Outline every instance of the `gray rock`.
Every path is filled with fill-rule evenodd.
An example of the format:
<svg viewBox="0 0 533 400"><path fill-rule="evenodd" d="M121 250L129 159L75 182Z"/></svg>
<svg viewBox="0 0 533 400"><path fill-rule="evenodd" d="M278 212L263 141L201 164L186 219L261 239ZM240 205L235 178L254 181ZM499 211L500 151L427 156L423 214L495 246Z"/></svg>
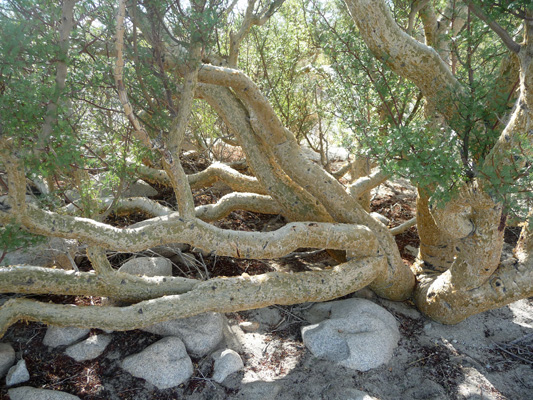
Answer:
<svg viewBox="0 0 533 400"><path fill-rule="evenodd" d="M213 380L218 383L222 383L229 375L240 370L244 367L244 363L238 353L230 349L226 349L213 355L214 363L214 367Z"/></svg>
<svg viewBox="0 0 533 400"><path fill-rule="evenodd" d="M28 372L25 360L21 359L13 366L9 370L6 377L6 385L7 387L15 385L24 382L28 381L30 378L29 372Z"/></svg>
<svg viewBox="0 0 533 400"><path fill-rule="evenodd" d="M123 192L122 197L126 198L131 197L148 197L155 196L158 194L157 190L144 181L139 179L135 182L129 185L129 187Z"/></svg>
<svg viewBox="0 0 533 400"><path fill-rule="evenodd" d="M15 352L13 348L10 344L4 343L0 343L0 379L4 376L13 365L15 361Z"/></svg>
<svg viewBox="0 0 533 400"><path fill-rule="evenodd" d="M282 387L279 383L273 382L255 381L257 382L252 382L243 384L242 388L239 392L235 397L237 399L249 400L253 399L270 400L274 400L282 390Z"/></svg>
<svg viewBox="0 0 533 400"><path fill-rule="evenodd" d="M122 363L122 368L134 376L140 378L144 379L158 388L163 389L174 387L188 380L193 375L193 367L192 362L187 353L183 343L178 337L166 337L148 347L140 353L125 358Z"/></svg>
<svg viewBox="0 0 533 400"><path fill-rule="evenodd" d="M339 362L348 359L350 355L350 350L346 338L342 333L345 332L346 322L340 318L336 320L332 320L302 328L303 341L314 356L334 362ZM335 333L341 333L339 336Z"/></svg>
<svg viewBox="0 0 533 400"><path fill-rule="evenodd" d="M94 335L83 341L77 344L71 346L66 349L65 352L68 356L74 359L79 362L96 358L101 355L111 340L111 336L106 334L100 334L98 335Z"/></svg>
<svg viewBox="0 0 533 400"><path fill-rule="evenodd" d="M366 371L386 363L390 360L399 340L400 336L395 318L387 310L367 300L355 298L333 302L316 304L306 314L306 318L315 324L302 328L302 336L304 344L317 357L335 362L343 366L361 371Z"/></svg>
<svg viewBox="0 0 533 400"><path fill-rule="evenodd" d="M26 265L48 267L54 266L68 270L74 269L72 264L78 247L76 240L57 238L51 238L38 245L7 253L1 265Z"/></svg>
<svg viewBox="0 0 533 400"><path fill-rule="evenodd" d="M70 327L66 327L48 326L47 331L43 340L43 344L47 346L54 347L70 345L85 337L89 334L90 330L85 328Z"/></svg>
<svg viewBox="0 0 533 400"><path fill-rule="evenodd" d="M223 339L223 330L226 322L223 316L218 313L204 313L192 317L167 321L156 324L143 329L145 331L163 336L174 336L178 337L183 341L188 352L195 357L201 357L212 352Z"/></svg>
<svg viewBox="0 0 533 400"><path fill-rule="evenodd" d="M326 392L323 398L326 400L379 400L374 397L369 395L365 392L358 390L354 388L340 388L334 387ZM419 397L412 397L413 399ZM405 397L406 399L409 397Z"/></svg>
<svg viewBox="0 0 533 400"><path fill-rule="evenodd" d="M158 246L148 249L152 252L162 257L170 258L175 256L190 249L190 245L183 243L170 243L170 244Z"/></svg>
<svg viewBox="0 0 533 400"><path fill-rule="evenodd" d="M276 326L283 318L280 311L275 307L266 307L249 311L248 314L249 319L256 321L263 325L271 327Z"/></svg>
<svg viewBox="0 0 533 400"><path fill-rule="evenodd" d="M118 271L135 275L141 275L153 277L154 276L172 276L172 265L169 259L161 257L139 257L128 261L121 266Z"/></svg>
<svg viewBox="0 0 533 400"><path fill-rule="evenodd" d="M25 386L7 390L11 400L80 400L80 398L74 395L63 392L36 388Z"/></svg>

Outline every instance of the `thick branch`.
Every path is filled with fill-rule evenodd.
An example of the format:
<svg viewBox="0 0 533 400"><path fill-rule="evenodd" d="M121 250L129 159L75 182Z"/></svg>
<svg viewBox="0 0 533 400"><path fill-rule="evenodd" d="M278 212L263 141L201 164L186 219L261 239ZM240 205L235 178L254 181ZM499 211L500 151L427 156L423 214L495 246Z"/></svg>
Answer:
<svg viewBox="0 0 533 400"><path fill-rule="evenodd" d="M270 4L266 4L264 8L257 13L253 12L256 4L256 0L248 0L248 4L241 27L237 33L230 32L230 48L228 60L228 65L231 69L236 67L241 43L248 33L253 25L259 26L264 25L279 7L283 4L285 0L275 0Z"/></svg>
<svg viewBox="0 0 533 400"><path fill-rule="evenodd" d="M6 138L0 137L0 153L3 159L3 163L7 171L8 183L8 205L11 209L14 220L24 213L26 208L26 179L23 166L20 161L14 153L11 145ZM2 223L9 223L9 220Z"/></svg>
<svg viewBox="0 0 533 400"><path fill-rule="evenodd" d="M432 319L445 324L456 324L475 314L492 309L502 307L515 301L533 296L533 270L530 260L527 264L507 263L501 264L491 277L480 286L469 290L458 290L451 282L451 271L447 271L435 279L422 279L417 288L415 295L415 302L418 308Z"/></svg>
<svg viewBox="0 0 533 400"><path fill-rule="evenodd" d="M210 251L215 250L218 255L240 258L277 258L300 247L327 248L342 250L353 250L362 255L373 255L377 250L377 242L373 233L365 226L324 223L291 223L278 230L264 233L223 230L196 219L188 220L173 214L155 219L142 227L121 229L89 219L62 215L42 210L29 203L26 215L20 218L21 224L31 232L51 236L78 239L102 248L128 252L141 251L154 246L177 242L189 244ZM11 218L10 214L0 211L0 223L7 223Z"/></svg>
<svg viewBox="0 0 533 400"><path fill-rule="evenodd" d="M233 190L241 192L249 192L261 194L267 194L267 192L257 179L257 178L242 174L235 170L221 163L213 163L205 170L188 176L190 187L197 188L213 185L217 180L221 180Z"/></svg>
<svg viewBox="0 0 533 400"><path fill-rule="evenodd" d="M116 208L112 211L119 213L123 212L128 213L134 210L140 210L152 216L163 216L175 212L175 210L171 209L145 197L131 197L133 198L120 199L115 203ZM106 197L108 198L100 198L98 204L101 210L106 210L113 204L114 198ZM73 214L77 211L76 202L75 202L61 208L61 213Z"/></svg>
<svg viewBox="0 0 533 400"><path fill-rule="evenodd" d="M171 181L177 201L179 210L181 215L186 218L190 218L194 216L194 201L187 177L180 162L179 157L181 146L184 139L193 104L194 96L194 92L197 84L198 76L199 60L201 53L201 46L194 44L190 53L187 67L187 71L184 76L184 83L179 106L178 114L173 122L166 142L168 154L164 151L163 165Z"/></svg>
<svg viewBox="0 0 533 400"><path fill-rule="evenodd" d="M228 89L209 85L200 85L201 95L222 117L229 128L241 144L252 169L262 185L277 202L283 210L283 214L291 220L334 221L322 205L316 204L316 200L307 192L293 182L275 161L265 143L258 138L251 125L249 116L242 104Z"/></svg>
<svg viewBox="0 0 533 400"><path fill-rule="evenodd" d="M204 170L187 176L189 184L192 188L199 188L209 186L220 180L230 187L234 191L255 193L262 194L266 194L267 192L255 177L240 173L226 164L215 162ZM150 182L154 182L165 185L170 185L170 181L166 172L141 165L136 168L139 175L142 179Z"/></svg>
<svg viewBox="0 0 533 400"><path fill-rule="evenodd" d="M238 210L243 210L267 214L280 214L282 210L276 202L269 196L261 195L253 193L231 193L224 196L215 204L202 205L195 208L195 217L205 221L214 221L223 218L233 211ZM137 197L133 198L121 199L116 203L115 213L129 213L135 210L140 210L154 217L160 217L168 215L172 213L176 215L175 211L156 202L143 197ZM100 199L99 205L101 209L107 209L113 201L113 198ZM71 214L75 212L77 208L72 204L62 208L62 211ZM148 220L135 224L129 228L144 226L152 222Z"/></svg>
<svg viewBox="0 0 533 400"><path fill-rule="evenodd" d="M243 210L266 214L280 214L282 210L276 202L271 197L252 193L232 193L222 197L216 204L212 204L196 207L196 217L204 221L215 221L225 217L235 210Z"/></svg>
<svg viewBox="0 0 533 400"><path fill-rule="evenodd" d="M256 276L243 276L232 278L217 278L199 283L191 291L181 295L167 296L156 299L144 301L128 307L100 307L96 306L80 307L43 303L25 299L10 300L0 307L0 338L10 325L20 320L33 320L60 326L73 326L117 330L129 330L144 327L170 319L187 317L210 311L223 312L230 312L253 309L275 304L295 304L305 302L330 300L350 293L366 286L382 273L386 266L383 257L371 257L352 261L336 266L330 270L306 272L294 274L274 272Z"/></svg>
<svg viewBox="0 0 533 400"><path fill-rule="evenodd" d="M161 144L152 143L148 133L134 114L132 105L129 101L126 91L123 79L124 60L123 56L124 36L125 27L124 22L126 10L125 9L125 0L119 0L117 15L117 23L115 43L116 54L116 60L114 72L114 76L120 101L123 106L124 112L134 129L134 135L144 146L150 149L155 148L159 148Z"/></svg>
<svg viewBox="0 0 533 400"><path fill-rule="evenodd" d="M391 234L395 236L403 233L409 229L417 224L417 219L418 218L414 217L409 220L395 227L390 229Z"/></svg>
<svg viewBox="0 0 533 400"><path fill-rule="evenodd" d="M276 161L290 177L295 182L307 191L324 206L336 221L343 222L364 224L377 233L380 243L384 248L388 258L390 267L390 274L389 279L397 284L381 288L373 287L377 291L396 291L395 295L382 293L383 296L394 296L400 293L404 296L414 286L414 278L411 272L404 264L399 255L395 241L385 226L370 216L355 199L346 192L343 186L323 169L305 157L291 132L285 129L268 101L253 82L245 75L239 71L230 69L204 65L199 72L199 79L210 83L232 87L241 100L245 103L250 112L250 122L254 132L262 138L267 148L271 150ZM243 149L248 147L243 142Z"/></svg>
<svg viewBox="0 0 533 400"><path fill-rule="evenodd" d="M400 75L410 80L419 87L426 99L436 106L439 112L446 116L449 121L456 111L452 97L461 93L461 87L447 66L434 49L417 41L402 30L394 20L384 0L345 0L352 17L358 27L365 42L375 56Z"/></svg>
<svg viewBox="0 0 533 400"><path fill-rule="evenodd" d="M105 277L91 272L78 272L24 265L25 266L13 266L0 268L0 293L54 294L69 295L111 297L118 300L129 301L141 301L168 295L180 294L190 291L198 284L197 280L178 277L142 277L114 271Z"/></svg>
<svg viewBox="0 0 533 400"><path fill-rule="evenodd" d="M358 179L352 184L348 188L349 193L355 198L359 197L388 180L390 176L379 169L368 176L362 177Z"/></svg>

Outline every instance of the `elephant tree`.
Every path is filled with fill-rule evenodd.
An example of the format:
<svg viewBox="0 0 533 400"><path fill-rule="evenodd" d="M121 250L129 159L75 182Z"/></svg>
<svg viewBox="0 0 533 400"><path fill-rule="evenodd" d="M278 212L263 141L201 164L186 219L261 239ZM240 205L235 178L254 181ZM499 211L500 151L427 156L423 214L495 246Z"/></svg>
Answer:
<svg viewBox="0 0 533 400"><path fill-rule="evenodd" d="M240 69L240 54L250 32L258 33L283 5L283 1L261 2L250 0L240 18L235 18L232 5L220 0L195 0L190 2L134 1L100 2L64 0L60 9L49 9L50 3L20 0L4 5L0 17L5 30L2 53L5 57L0 70L2 113L0 144L6 197L0 208L0 222L7 228L17 226L32 234L73 239L86 243L92 272L77 272L31 266L0 267L0 292L13 293L106 296L130 302L129 306L73 306L40 302L17 296L0 306L0 333L17 320L35 320L50 324L125 330L208 311L228 312L267 306L334 299L367 286L380 296L397 301L413 297L418 307L432 319L455 324L468 316L533 294L529 226L525 224L513 258L500 262L509 205L505 194L515 178L527 183L533 115L533 12L528 2L511 2L505 13L475 1L445 4L440 21L432 1L414 0L407 10L384 0L346 0L350 25L358 27L352 39L364 41L374 58L368 77L387 74L412 89L402 108L411 110L413 118L393 118L399 108L395 100L381 96L382 123L376 136L352 127L361 144L373 138L370 148L378 149L415 119L420 123L398 156L346 186L304 154L293 134L278 117L279 103L276 109L258 85ZM106 257L106 250L133 252L173 242L187 243L216 255L252 259L277 259L299 248L325 248L341 261L334 268L296 273L272 272L253 276L223 277L202 281L181 277L141 277L115 271ZM416 149L431 154L429 144L449 142L451 160L461 164L451 190L449 182L433 172L446 169L449 165L430 164L434 179L418 179L417 222L421 245L418 260L411 268L404 264L391 231L368 212L368 192L389 178L390 166L418 162ZM179 155L199 104L213 112L242 150L253 177L217 163L196 174L185 174ZM467 33L485 22L506 47L498 80L489 98L477 98L471 86L460 78L463 72L471 79L475 71L472 48L490 48L489 33L466 50L455 47L455 35ZM221 229L210 223L237 209L282 215L292 222L273 232L246 232ZM131 174L174 188L177 211L146 198L121 199L120 193ZM209 184L220 179L234 190L214 204L195 207L191 188ZM153 217L122 229L105 223L110 211L141 209ZM98 162L118 173L114 197L104 199L94 187ZM46 194L37 203L25 194L30 179ZM73 201L64 190L67 185L75 185L81 199ZM520 44L505 30L519 23ZM510 114L503 104L516 103ZM424 116L414 115L423 103ZM150 157L149 167L138 163ZM314 4L318 16L323 5ZM473 113L484 109L482 118ZM412 145L426 143L421 150ZM7 35L19 38L15 44ZM115 38L107 36L111 27Z"/></svg>

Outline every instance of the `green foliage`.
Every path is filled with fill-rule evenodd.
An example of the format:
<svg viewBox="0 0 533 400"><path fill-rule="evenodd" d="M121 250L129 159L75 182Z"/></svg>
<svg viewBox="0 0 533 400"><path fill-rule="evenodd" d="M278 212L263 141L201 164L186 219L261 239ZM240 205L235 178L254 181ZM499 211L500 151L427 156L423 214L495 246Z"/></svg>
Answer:
<svg viewBox="0 0 533 400"><path fill-rule="evenodd" d="M339 3L314 3L311 11L316 41L321 45L333 71L328 74L329 81L328 92L336 114L343 121L345 129L341 133L342 143L362 156L370 158L387 172L409 178L417 185L429 187L436 191L434 199L445 202L461 184L476 178L485 180L492 188L493 195L513 208L518 205L517 193L527 193L532 183L529 175L515 166L496 174L483 164L500 135L515 99L516 82L502 66L509 64L507 50L496 35L479 18L464 16L466 22L458 32L448 31L444 39L451 43L450 56L451 69L463 88L463 92L442 94L442 101L454 102L457 112L454 120L427 119L421 111L423 106L418 89L398 76L376 60L375 56L366 48L343 4ZM493 16L513 32L518 28L520 20L501 10L499 2L492 8ZM394 2L392 10L399 24L405 26L411 2ZM524 141L514 158L527 156ZM525 10L525 2L516 2L516 9Z"/></svg>
<svg viewBox="0 0 533 400"><path fill-rule="evenodd" d="M312 130L318 121L316 98L324 88L320 78L316 73L316 68L321 66L320 52L313 40L311 33L311 27L306 19L305 10L301 2L296 0L285 1L281 8L269 20L263 27L253 27L249 36L243 43L242 47L239 67L260 87L271 103L284 124L289 129L300 139Z"/></svg>
<svg viewBox="0 0 533 400"><path fill-rule="evenodd" d="M1 259L8 253L15 250L22 249L43 243L46 239L46 237L38 235L31 234L25 231L17 224L8 224L0 227L0 265L1 263Z"/></svg>

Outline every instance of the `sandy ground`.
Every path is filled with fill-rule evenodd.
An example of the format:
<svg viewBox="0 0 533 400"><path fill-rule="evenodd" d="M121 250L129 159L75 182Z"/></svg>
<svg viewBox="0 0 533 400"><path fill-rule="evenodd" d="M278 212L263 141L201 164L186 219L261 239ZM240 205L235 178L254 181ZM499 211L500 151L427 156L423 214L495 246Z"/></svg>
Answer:
<svg viewBox="0 0 533 400"><path fill-rule="evenodd" d="M239 351L245 363L245 369L230 376L220 385L210 379L213 364L210 357L194 360L195 374L186 384L176 388L160 390L142 380L133 377L119 367L119 361L125 356L139 351L160 337L139 331L116 333L110 346L98 359L76 364L57 350L48 349L40 343L46 328L37 324L16 324L2 341L10 342L27 361L32 379L26 385L66 391L85 399L282 399L351 399L357 389L380 400L413 399L533 399L533 301L525 299L506 307L474 316L456 326L444 326L421 316L410 303L395 303L373 297L369 291L363 291L354 295L370 298L390 311L397 319L401 334L399 345L388 364L367 372L354 371L314 357L305 348L301 341L300 327L306 323L300 318L307 304L291 307L275 307L227 315L229 324L226 343ZM244 321L259 321L259 330L246 333L237 325ZM5 388L1 388L0 399L8 399Z"/></svg>
<svg viewBox="0 0 533 400"><path fill-rule="evenodd" d="M358 399L359 390L379 400L456 399L506 399L510 400L533 399L533 299L524 299L503 308L476 315L455 326L446 326L433 322L420 314L410 302L396 303L377 298L367 289L352 295L367 298L384 307L394 315L400 329L401 339L392 359L388 364L367 372L354 371L314 357L306 349L301 340L300 328L307 323L302 317L309 304L287 307L278 307L228 314L227 345L238 351L244 361L245 369L230 376L221 384L211 381L213 362L210 356L193 360L195 371L191 379L179 387L161 391L141 379L133 377L120 368L120 359L140 351L161 337L140 331L113 332L113 341L98 359L77 363L62 353L62 349L50 349L41 343L47 328L43 325L19 323L11 327L1 342L11 343L17 353L17 359L26 359L31 378L25 385L63 391L74 394L85 400L243 399L248 400L289 399L332 399L339 400ZM390 218L392 227L413 216L414 191L406 182L392 185L384 185L374 194L373 209ZM403 256L410 262L405 246L417 247L417 239L415 228L396 239ZM238 325L246 321L259 323L257 331L245 333ZM5 379L0 379L0 400L8 399ZM260 223L251 218L237 223ZM220 273L226 274L223 263L219 260ZM228 262L225 267L232 269L240 266Z"/></svg>

